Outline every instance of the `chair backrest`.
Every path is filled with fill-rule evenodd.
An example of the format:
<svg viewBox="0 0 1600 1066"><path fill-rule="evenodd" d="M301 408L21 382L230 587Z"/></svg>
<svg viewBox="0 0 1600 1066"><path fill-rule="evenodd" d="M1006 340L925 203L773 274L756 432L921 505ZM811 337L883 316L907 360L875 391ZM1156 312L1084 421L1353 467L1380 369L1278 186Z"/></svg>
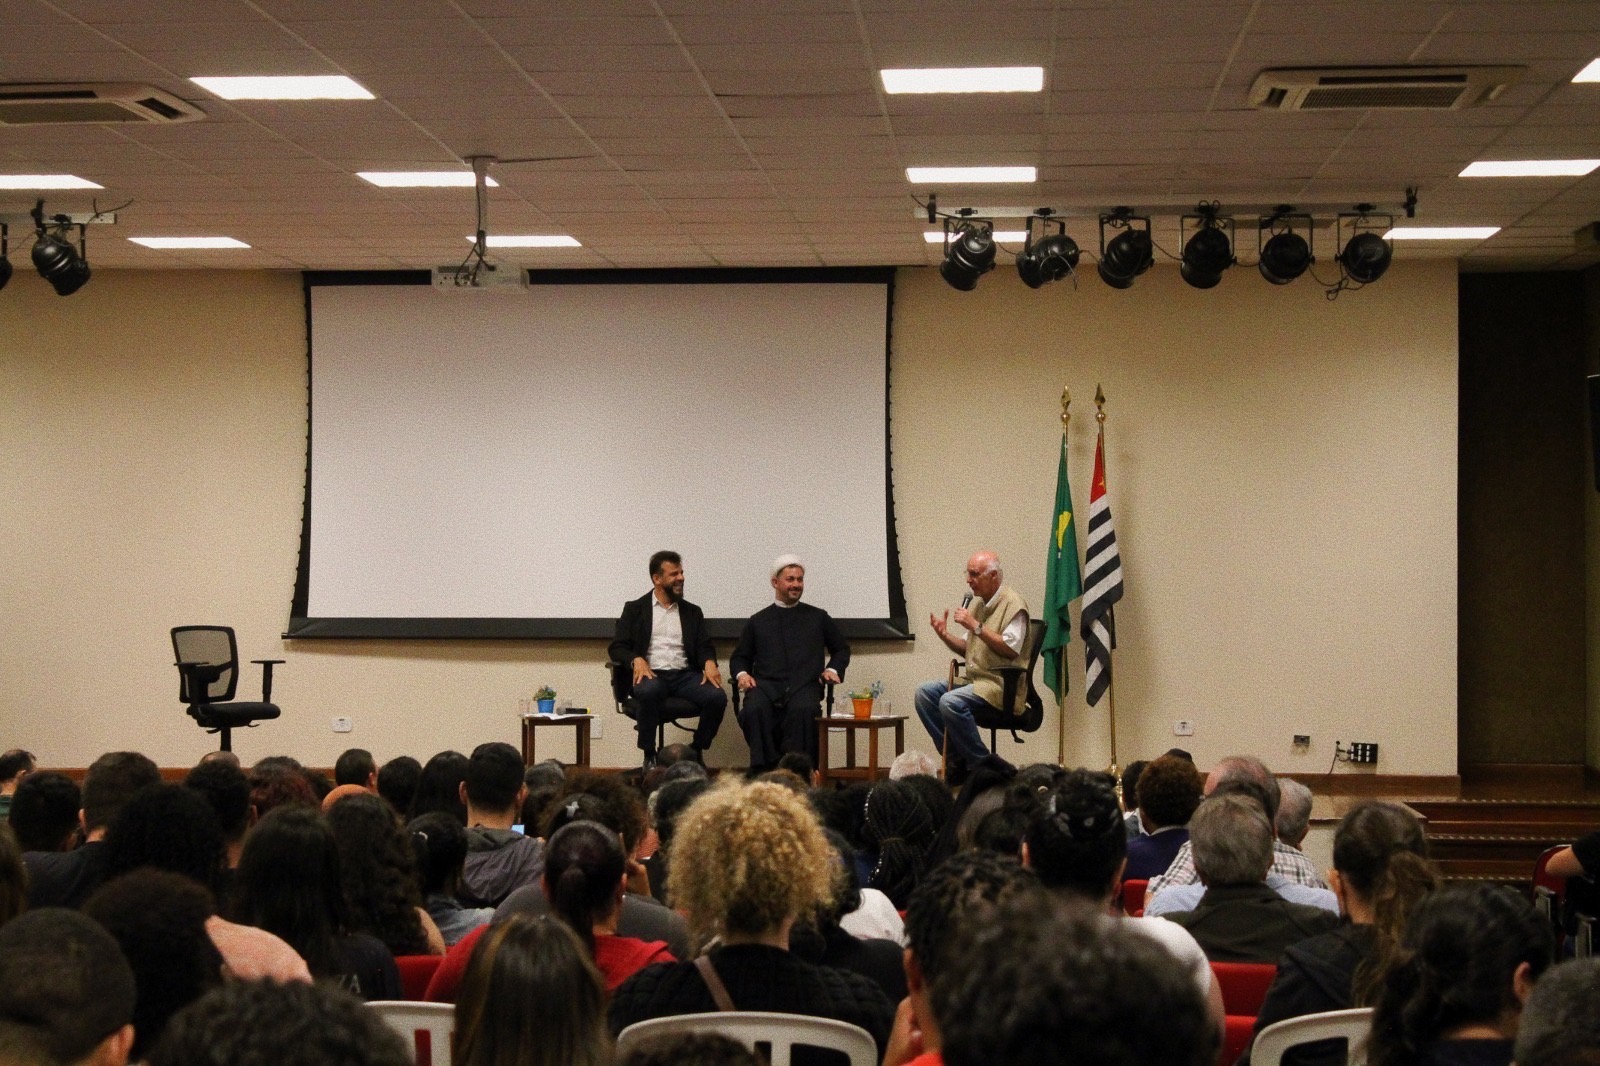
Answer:
<svg viewBox="0 0 1600 1066"><path fill-rule="evenodd" d="M424 1000L428 984L443 960L444 956L436 955L397 955L395 959L400 976L402 989L407 1000L418 1001Z"/></svg>
<svg viewBox="0 0 1600 1066"><path fill-rule="evenodd" d="M1212 962L1211 966L1221 990L1226 1015L1245 1015L1253 1017L1258 1014L1267 992L1276 974L1276 966L1272 964Z"/></svg>
<svg viewBox="0 0 1600 1066"><path fill-rule="evenodd" d="M182 626L171 629L171 637L177 663L203 663L222 668L208 685L203 702L226 702L234 697L238 678L238 657L234 629L226 626ZM180 701L186 704L193 703L188 690L188 676L180 669Z"/></svg>
<svg viewBox="0 0 1600 1066"><path fill-rule="evenodd" d="M1268 1026L1257 1035L1251 1053L1251 1066L1279 1066L1284 1052L1292 1047L1321 1040L1344 1039L1348 1041L1347 1062L1352 1066L1359 1066L1366 1061L1366 1041L1371 1029L1373 1008L1367 1007L1320 1013L1285 1020Z"/></svg>
<svg viewBox="0 0 1600 1066"><path fill-rule="evenodd" d="M616 1048L619 1059L642 1040L656 1035L692 1032L714 1032L723 1034L754 1050L760 1045L769 1045L769 1066L790 1066L792 1048L798 1045L831 1049L844 1053L852 1066L876 1066L879 1057L872 1035L859 1027L840 1021L786 1013L730 1011L659 1018L636 1023L625 1028L618 1036Z"/></svg>
<svg viewBox="0 0 1600 1066"><path fill-rule="evenodd" d="M1548 863L1555 854L1566 849L1566 845L1555 845L1542 852L1536 860L1532 877L1533 887L1549 889L1559 903L1564 897L1566 886L1566 878L1550 874L1547 870Z"/></svg>
<svg viewBox="0 0 1600 1066"><path fill-rule="evenodd" d="M1026 671L1023 679L1026 686L1025 709L1015 728L1024 732L1036 731L1041 727L1043 719L1043 702L1034 684L1034 675L1041 655L1047 624L1042 619L1029 619Z"/></svg>
<svg viewBox="0 0 1600 1066"><path fill-rule="evenodd" d="M372 1009L413 1048L414 1061L420 1066L451 1066L451 1039L454 1022L454 1008L452 1004L399 1001L373 1001L366 1005Z"/></svg>
<svg viewBox="0 0 1600 1066"><path fill-rule="evenodd" d="M1130 917L1141 917L1144 910L1145 897L1148 886L1148 879L1128 879L1123 881L1121 891L1122 903L1124 914Z"/></svg>

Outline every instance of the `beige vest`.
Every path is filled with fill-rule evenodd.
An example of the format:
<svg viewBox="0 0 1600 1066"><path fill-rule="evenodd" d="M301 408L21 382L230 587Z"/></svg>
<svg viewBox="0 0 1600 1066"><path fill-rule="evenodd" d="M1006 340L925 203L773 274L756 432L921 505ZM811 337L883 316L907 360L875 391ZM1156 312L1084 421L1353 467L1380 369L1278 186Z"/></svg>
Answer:
<svg viewBox="0 0 1600 1066"><path fill-rule="evenodd" d="M1001 667L1027 664L1019 659L1005 659L991 650L978 636L969 634L966 651L966 675L976 694L994 707L1000 708L1004 693L1003 679L996 671ZM982 628L999 635L1019 612L1028 610L1025 601L1007 585L1001 585L990 602L978 603L970 610ZM1011 712L1019 716L1025 712L1027 685L1019 685ZM1021 650L1026 651L1026 636Z"/></svg>

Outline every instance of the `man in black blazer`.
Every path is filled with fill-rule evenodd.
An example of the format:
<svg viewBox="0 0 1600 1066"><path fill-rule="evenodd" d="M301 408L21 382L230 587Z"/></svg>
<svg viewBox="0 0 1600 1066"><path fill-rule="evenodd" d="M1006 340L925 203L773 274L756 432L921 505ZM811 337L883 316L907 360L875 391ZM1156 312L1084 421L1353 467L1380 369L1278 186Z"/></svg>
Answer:
<svg viewBox="0 0 1600 1066"><path fill-rule="evenodd" d="M698 758L711 745L725 713L727 701L714 647L707 633L702 609L683 599L684 575L679 554L660 550L650 558L651 592L625 604L608 652L613 661L631 666L639 745L647 765L655 756L656 735L666 698L674 696L690 701L700 713L692 744Z"/></svg>

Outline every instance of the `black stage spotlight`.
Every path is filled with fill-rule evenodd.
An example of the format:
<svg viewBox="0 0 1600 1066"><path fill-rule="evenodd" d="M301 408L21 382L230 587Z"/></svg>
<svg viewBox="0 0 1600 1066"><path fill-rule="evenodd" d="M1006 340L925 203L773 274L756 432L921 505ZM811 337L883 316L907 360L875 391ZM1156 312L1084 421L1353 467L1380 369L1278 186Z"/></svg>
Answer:
<svg viewBox="0 0 1600 1066"><path fill-rule="evenodd" d="M992 223L986 220L963 219L953 225L948 218L945 224L945 257L940 267L940 275L954 288L961 291L971 291L975 288L980 277L995 267L996 247L993 237Z"/></svg>
<svg viewBox="0 0 1600 1066"><path fill-rule="evenodd" d="M68 296L79 290L90 279L90 270L83 247L85 226L79 225L79 247L75 249L65 235L73 225L66 215L52 216L47 220L43 213L43 201L39 201L32 213L37 227L37 238L31 256L35 269L43 279L50 283L59 296Z"/></svg>
<svg viewBox="0 0 1600 1066"><path fill-rule="evenodd" d="M1359 204L1353 213L1341 213L1337 220L1339 233L1342 238L1346 224L1350 227L1351 235L1345 240L1338 256L1344 281L1358 285L1370 284L1381 278L1391 264L1393 253L1392 244L1381 235L1394 225L1393 215L1372 215L1373 205Z"/></svg>
<svg viewBox="0 0 1600 1066"><path fill-rule="evenodd" d="M1198 205L1197 214L1181 216L1180 228L1187 231L1191 223L1199 226L1185 244L1181 258L1180 273L1186 283L1198 289L1208 289L1216 286L1220 281L1223 272L1232 266L1235 260L1232 241L1233 222L1232 218L1219 218L1217 214L1219 205L1214 202Z"/></svg>
<svg viewBox="0 0 1600 1066"><path fill-rule="evenodd" d="M4 288L11 278L13 273L13 267L8 257L8 246L9 228L7 224L0 222L0 289Z"/></svg>
<svg viewBox="0 0 1600 1066"><path fill-rule="evenodd" d="M1041 208L1027 220L1027 236L1024 248L1016 257L1016 266L1020 279L1031 288L1038 289L1047 283L1074 274L1080 258L1080 250L1075 241L1065 233L1065 223L1051 218L1053 212L1047 208ZM1047 232L1035 239L1034 222L1039 220L1045 228L1054 228L1055 232Z"/></svg>
<svg viewBox="0 0 1600 1066"><path fill-rule="evenodd" d="M1135 216L1130 208L1118 207L1113 212L1099 216L1101 254L1098 272L1104 282L1117 290L1130 288L1135 278L1153 266L1153 244L1150 234L1150 220L1148 216ZM1124 230L1108 242L1105 235L1108 228ZM1143 223L1143 229L1134 227L1135 222Z"/></svg>
<svg viewBox="0 0 1600 1066"><path fill-rule="evenodd" d="M1272 215L1260 218L1258 225L1258 269L1264 279L1275 285L1285 285L1300 277L1315 261L1312 247L1307 238L1313 236L1313 220L1309 214L1296 213L1286 204L1277 208ZM1304 237L1295 228L1296 224L1305 231ZM1273 234L1263 242L1262 237L1268 233Z"/></svg>

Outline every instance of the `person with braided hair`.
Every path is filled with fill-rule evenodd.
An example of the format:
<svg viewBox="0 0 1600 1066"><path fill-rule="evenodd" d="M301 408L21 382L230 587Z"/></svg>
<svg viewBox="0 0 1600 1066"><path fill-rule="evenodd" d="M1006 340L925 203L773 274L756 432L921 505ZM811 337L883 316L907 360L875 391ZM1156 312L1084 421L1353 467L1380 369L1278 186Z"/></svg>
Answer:
<svg viewBox="0 0 1600 1066"><path fill-rule="evenodd" d="M1479 883L1447 886L1427 895L1417 906L1401 938L1401 950L1393 965L1378 978L1381 992L1375 1004L1368 1058L1369 1066L1509 1066L1523 1008L1539 976L1551 965L1555 947L1552 929L1527 901L1506 887Z"/></svg>
<svg viewBox="0 0 1600 1066"><path fill-rule="evenodd" d="M1373 801L1357 805L1341 819L1334 836L1332 884L1348 924L1289 947L1278 961L1278 971L1256 1018L1255 1033L1276 1022L1313 1013L1373 1005L1380 991L1379 980L1401 953L1400 941L1413 907L1441 884L1439 872L1429 860L1423 823L1399 804ZM1324 1041L1292 1048L1283 1057L1287 1066L1342 1066L1348 1056L1343 1041ZM1249 1050L1240 1059L1241 1066L1248 1066Z"/></svg>
<svg viewBox="0 0 1600 1066"><path fill-rule="evenodd" d="M1022 847L1021 860L1047 888L1085 900L1112 922L1158 944L1181 966L1204 996L1210 1015L1220 1032L1224 1019L1221 993L1204 952L1191 934L1174 923L1158 918L1129 918L1116 914L1127 850L1126 828L1112 775L1077 769L1070 772L1041 797Z"/></svg>
<svg viewBox="0 0 1600 1066"><path fill-rule="evenodd" d="M542 885L552 911L571 927L590 954L609 992L648 964L677 961L664 941L646 941L616 934L625 891L629 864L618 834L598 822L582 819L568 822L549 837Z"/></svg>
<svg viewBox="0 0 1600 1066"><path fill-rule="evenodd" d="M918 787L902 781L880 781L869 793L864 810L862 836L873 860L867 886L885 892L897 909L905 908L912 892L925 870L928 853L937 836L937 828Z"/></svg>

